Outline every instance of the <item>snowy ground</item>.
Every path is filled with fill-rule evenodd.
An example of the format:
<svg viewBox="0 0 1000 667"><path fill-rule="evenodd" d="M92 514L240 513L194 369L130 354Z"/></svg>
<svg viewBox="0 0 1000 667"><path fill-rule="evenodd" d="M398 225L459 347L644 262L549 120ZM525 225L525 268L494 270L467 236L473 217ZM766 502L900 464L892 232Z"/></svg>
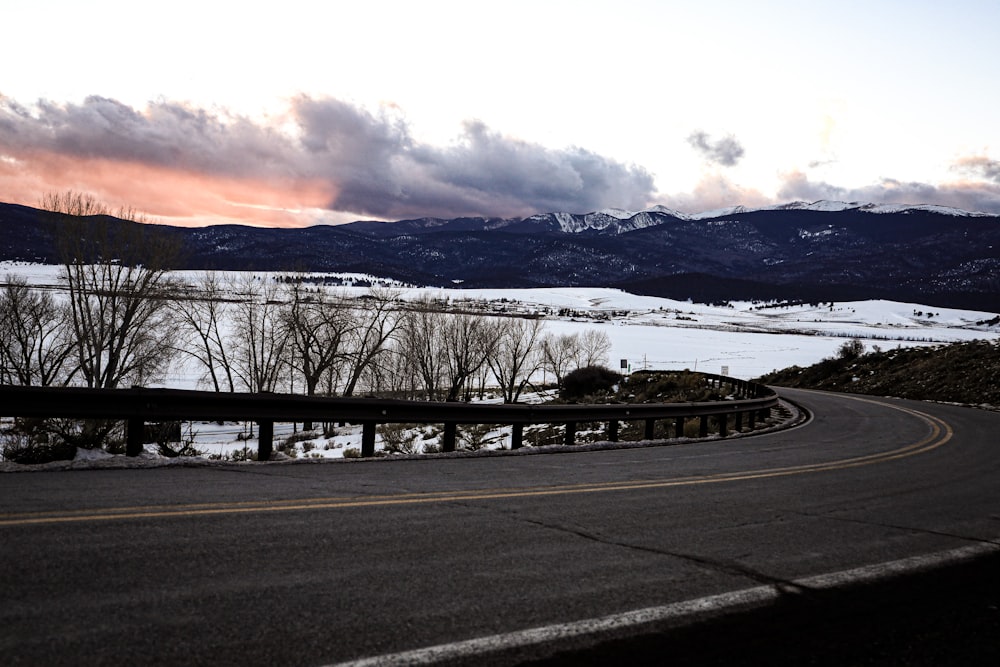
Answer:
<svg viewBox="0 0 1000 667"><path fill-rule="evenodd" d="M395 287L406 300L428 295L471 309L543 314L546 332L561 334L596 328L607 333L612 342L610 365L617 370L624 359L627 370L652 369L692 369L749 379L791 365L808 366L834 354L847 339L858 338L869 348L923 345L1000 338L1000 327L980 324L996 317L997 313L948 309L885 301L872 301L778 307L741 302L722 307L635 295L608 288L549 288L514 290L477 290ZM251 424L197 424L185 425L185 433L191 436L195 447L209 455L228 457L256 449L256 438L249 438ZM347 425L328 438L318 436L298 445L298 456L341 457L346 449L360 446L360 429ZM0 264L0 282L7 275L19 275L38 286L59 290L59 266L4 262ZM167 376L163 385L180 388L196 388L199 371L179 363ZM418 443L434 445L438 439L433 427L420 428ZM276 424L275 442L292 434L293 424ZM364 287L338 286L327 289L360 296L368 290ZM176 272L177 279L194 284L200 272ZM507 438L503 431L496 431L491 446L502 446Z"/></svg>

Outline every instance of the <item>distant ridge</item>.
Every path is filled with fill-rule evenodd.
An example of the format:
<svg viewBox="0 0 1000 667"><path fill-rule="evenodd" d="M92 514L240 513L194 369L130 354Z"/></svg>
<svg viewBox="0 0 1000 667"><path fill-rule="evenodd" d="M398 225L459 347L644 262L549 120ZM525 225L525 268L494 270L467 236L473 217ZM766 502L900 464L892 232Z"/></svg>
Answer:
<svg viewBox="0 0 1000 667"><path fill-rule="evenodd" d="M368 221L295 229L269 229L229 225L199 228L166 227L166 232L179 236L185 249L182 268L198 269L354 272L375 275L420 285L477 287L614 286L640 293L702 301L741 299L822 301L875 298L994 311L1000 310L1000 217L937 206L913 206L821 201L756 208L737 207L691 215L658 206L640 211L609 209L582 214L544 213L521 219L472 217L452 219L422 218L389 223ZM59 216L25 206L0 203L0 259L54 263Z"/></svg>

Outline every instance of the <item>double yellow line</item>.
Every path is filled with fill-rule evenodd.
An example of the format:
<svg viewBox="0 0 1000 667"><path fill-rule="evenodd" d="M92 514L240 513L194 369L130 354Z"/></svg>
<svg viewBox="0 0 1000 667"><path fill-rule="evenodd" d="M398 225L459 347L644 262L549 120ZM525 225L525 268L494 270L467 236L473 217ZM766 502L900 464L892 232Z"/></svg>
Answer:
<svg viewBox="0 0 1000 667"><path fill-rule="evenodd" d="M756 470L659 479L556 485L537 487L484 489L380 495L357 497L329 497L280 500L102 508L83 510L0 514L0 527L23 526L137 519L166 518L273 512L407 505L546 496L640 490L759 479L838 470L881 463L928 452L947 443L953 437L953 430L945 421L920 411L861 398L851 397L855 400L872 403L907 413L925 422L930 428L929 434L918 442L885 452L819 463Z"/></svg>

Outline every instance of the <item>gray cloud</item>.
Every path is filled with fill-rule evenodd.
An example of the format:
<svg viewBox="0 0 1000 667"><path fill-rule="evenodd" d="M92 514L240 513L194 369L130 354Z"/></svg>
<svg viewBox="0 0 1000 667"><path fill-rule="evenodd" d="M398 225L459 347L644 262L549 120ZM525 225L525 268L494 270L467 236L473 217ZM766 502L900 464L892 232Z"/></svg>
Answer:
<svg viewBox="0 0 1000 667"><path fill-rule="evenodd" d="M783 185L777 194L778 201L800 200L809 201L825 200L856 201L918 205L929 204L948 206L965 210L1000 214L1000 182L991 183L971 181L950 182L938 185L916 182L905 182L893 179L883 179L878 183L857 188L845 188L818 181L810 181L806 174L796 171L785 175Z"/></svg>
<svg viewBox="0 0 1000 667"><path fill-rule="evenodd" d="M1000 161L992 160L983 156L972 156L959 159L952 165L952 169L961 172L989 180L996 184L1000 184Z"/></svg>
<svg viewBox="0 0 1000 667"><path fill-rule="evenodd" d="M744 148L734 136L730 135L713 142L710 140L710 136L704 131L698 130L689 135L687 139L688 143L705 157L709 161L722 166L735 166L745 154Z"/></svg>
<svg viewBox="0 0 1000 667"><path fill-rule="evenodd" d="M328 209L388 218L473 215L516 216L558 210L585 212L609 206L645 207L655 191L652 175L639 166L627 165L581 148L555 149L501 135L476 120L465 124L455 145L440 147L415 141L403 117L390 111L373 113L336 99L300 96L291 102L287 118L277 120L296 131L284 132L269 124L234 115L167 101L152 102L142 111L108 98L90 97L80 104L56 104L42 100L29 109L0 96L0 150L31 165L31 157L40 154L138 164L228 179L323 181L330 185Z"/></svg>

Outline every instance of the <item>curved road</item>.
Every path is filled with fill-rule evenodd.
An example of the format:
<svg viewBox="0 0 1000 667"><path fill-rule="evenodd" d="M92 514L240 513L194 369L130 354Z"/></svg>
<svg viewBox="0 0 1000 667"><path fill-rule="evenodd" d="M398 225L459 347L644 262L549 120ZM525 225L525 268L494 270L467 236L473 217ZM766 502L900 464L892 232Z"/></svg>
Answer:
<svg viewBox="0 0 1000 667"><path fill-rule="evenodd" d="M880 572L914 556L989 554L1000 548L1000 414L957 407L781 389L815 415L802 427L766 435L668 447L487 458L329 464L241 465L7 474L0 476L0 662L7 664L158 664L323 665L380 656L383 663L411 664L438 657L469 664L516 662L661 625L804 593Z"/></svg>

